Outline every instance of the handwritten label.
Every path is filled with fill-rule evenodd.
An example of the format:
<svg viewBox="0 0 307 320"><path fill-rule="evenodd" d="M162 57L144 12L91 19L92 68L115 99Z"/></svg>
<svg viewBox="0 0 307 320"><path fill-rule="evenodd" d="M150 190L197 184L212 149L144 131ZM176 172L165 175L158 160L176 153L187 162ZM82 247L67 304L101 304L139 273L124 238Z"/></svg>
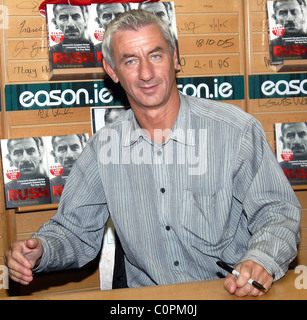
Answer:
<svg viewBox="0 0 307 320"><path fill-rule="evenodd" d="M230 36L226 36L222 35L218 36L213 35L211 36L190 36L181 36L179 40L179 50L180 54L197 54L220 53L239 53L239 37L236 35Z"/></svg>
<svg viewBox="0 0 307 320"><path fill-rule="evenodd" d="M240 59L239 55L234 55L230 56L224 55L212 57L204 56L193 57L187 56L182 55L180 59L181 65L181 71L185 74L198 75L206 73L223 74L240 73Z"/></svg>
<svg viewBox="0 0 307 320"><path fill-rule="evenodd" d="M42 38L47 39L47 33L46 20L40 17L18 18L11 18L10 16L9 23L9 27L7 31L7 38Z"/></svg>
<svg viewBox="0 0 307 320"><path fill-rule="evenodd" d="M178 15L176 18L177 30L178 34L191 34L214 33L233 33L238 32L239 27L238 24L238 15L234 14L228 15L215 15L214 17L211 15L188 15L190 16L182 15L183 16Z"/></svg>
<svg viewBox="0 0 307 320"><path fill-rule="evenodd" d="M48 80L49 74L49 65L48 61L29 61L25 62L9 62L9 74L8 72L10 82L19 82L23 81L28 82L35 81L39 81L43 80L44 81Z"/></svg>
<svg viewBox="0 0 307 320"><path fill-rule="evenodd" d="M30 40L24 39L26 40L8 40L8 58L18 60L22 59L26 60L37 59L48 59L48 49L47 40L43 39L39 40Z"/></svg>
<svg viewBox="0 0 307 320"><path fill-rule="evenodd" d="M74 113L71 108L68 107L66 108L45 109L42 109L38 110L38 117L41 119L45 119L50 117L54 117L55 118L60 116L64 116L71 115Z"/></svg>
<svg viewBox="0 0 307 320"><path fill-rule="evenodd" d="M12 15L17 16L27 16L31 15L36 16L38 15L38 9L41 2L42 1L28 0L15 0L13 1L6 1L6 7L7 5L9 11Z"/></svg>
<svg viewBox="0 0 307 320"><path fill-rule="evenodd" d="M286 97L288 98L284 98L278 99L279 98L271 99L260 99L257 101L257 105L255 107L255 111L264 112L283 111L287 111L291 112L296 111L304 111L306 110L307 102L307 97Z"/></svg>

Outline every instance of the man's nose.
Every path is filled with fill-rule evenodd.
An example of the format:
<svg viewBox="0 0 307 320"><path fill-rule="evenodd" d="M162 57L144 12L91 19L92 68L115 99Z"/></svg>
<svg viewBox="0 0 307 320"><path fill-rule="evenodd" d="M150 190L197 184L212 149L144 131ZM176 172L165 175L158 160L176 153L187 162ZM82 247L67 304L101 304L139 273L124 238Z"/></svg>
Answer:
<svg viewBox="0 0 307 320"><path fill-rule="evenodd" d="M67 148L66 155L65 153L65 158L74 158L74 152L70 149L72 148Z"/></svg>
<svg viewBox="0 0 307 320"><path fill-rule="evenodd" d="M28 162L30 159L30 157L28 153L24 150L22 155L21 160L23 162Z"/></svg>
<svg viewBox="0 0 307 320"><path fill-rule="evenodd" d="M298 135L299 134L295 134L295 136L293 142L294 144L298 144L302 141L301 140Z"/></svg>
<svg viewBox="0 0 307 320"><path fill-rule="evenodd" d="M75 23L71 16L69 16L67 22L67 24L66 25L70 27L75 25Z"/></svg>
<svg viewBox="0 0 307 320"><path fill-rule="evenodd" d="M291 22L295 20L295 18L289 10L286 17L286 21L289 22L290 21Z"/></svg>
<svg viewBox="0 0 307 320"><path fill-rule="evenodd" d="M139 69L140 67L139 75L141 80L147 81L151 80L154 76L154 72L152 64L146 59L142 60L140 63Z"/></svg>

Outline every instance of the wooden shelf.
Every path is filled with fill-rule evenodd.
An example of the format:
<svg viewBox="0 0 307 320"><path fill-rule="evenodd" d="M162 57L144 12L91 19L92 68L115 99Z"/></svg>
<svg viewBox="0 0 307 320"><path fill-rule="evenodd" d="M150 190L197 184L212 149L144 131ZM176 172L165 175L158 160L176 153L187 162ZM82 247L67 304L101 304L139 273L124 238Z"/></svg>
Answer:
<svg viewBox="0 0 307 320"><path fill-rule="evenodd" d="M277 72L298 72L307 71L307 60L305 59L299 59L295 60L284 60L283 63L277 66L276 69Z"/></svg>
<svg viewBox="0 0 307 320"><path fill-rule="evenodd" d="M76 80L97 79L102 79L105 74L105 72L103 68L95 67L93 68L82 68L60 69L53 69L49 74L49 81L68 80Z"/></svg>

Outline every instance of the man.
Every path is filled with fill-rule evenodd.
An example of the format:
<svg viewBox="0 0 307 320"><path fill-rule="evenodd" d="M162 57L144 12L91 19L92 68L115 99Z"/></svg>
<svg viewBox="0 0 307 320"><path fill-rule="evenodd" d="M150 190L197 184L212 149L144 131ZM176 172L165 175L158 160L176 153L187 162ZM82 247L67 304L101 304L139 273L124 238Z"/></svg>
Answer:
<svg viewBox="0 0 307 320"><path fill-rule="evenodd" d="M63 4L53 4L53 13L54 17L52 20L57 29L61 30L63 34L63 41L55 45L50 47L51 60L53 64L61 67L61 65L67 65L72 67L76 64L86 67L95 67L94 54L94 45L87 33L87 28L89 15L87 6L75 6Z"/></svg>
<svg viewBox="0 0 307 320"><path fill-rule="evenodd" d="M131 108L110 125L91 138L72 170L64 189L58 212L31 240L14 243L5 255L11 278L27 285L33 278L32 267L37 272L84 265L96 256L100 248L103 229L106 221L110 214L124 251L128 286L132 287L213 279L221 274L226 275L215 263L222 259L242 272L238 278L228 274L224 285L230 293L240 296L265 294L249 284L248 280L252 278L262 284L267 290L271 287L274 275L276 280L282 277L287 270L289 262L294 259L299 236L300 206L273 153L257 120L237 107L222 103L185 96L178 92L175 75L178 64L175 42L168 27L159 18L146 11L138 10L125 13L111 22L106 31L103 43L104 67L114 82L119 82L126 92Z"/></svg>
<svg viewBox="0 0 307 320"><path fill-rule="evenodd" d="M63 170L62 174L50 180L51 191L51 195L54 203L60 200L60 197L68 176L75 162L83 150L87 140L85 134L75 134L71 135L53 136L51 140L53 151L52 149L51 153L54 158L55 162L60 164L62 166Z"/></svg>

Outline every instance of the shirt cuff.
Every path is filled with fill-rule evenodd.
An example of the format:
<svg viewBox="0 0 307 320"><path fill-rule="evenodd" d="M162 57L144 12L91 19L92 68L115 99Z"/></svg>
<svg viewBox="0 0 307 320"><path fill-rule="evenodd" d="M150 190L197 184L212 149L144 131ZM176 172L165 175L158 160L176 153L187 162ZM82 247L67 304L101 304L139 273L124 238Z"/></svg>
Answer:
<svg viewBox="0 0 307 320"><path fill-rule="evenodd" d="M287 271L287 268L286 270L280 267L271 257L264 253L260 251L256 250L253 250L249 251L241 258L239 263L240 263L246 260L251 260L259 264L273 277L274 281L276 281L283 277Z"/></svg>
<svg viewBox="0 0 307 320"><path fill-rule="evenodd" d="M41 240L43 247L43 254L41 258L41 260L38 266L34 267L32 271L33 271L34 274L39 273L44 271L48 265L48 253L47 253L49 249L47 243L45 239L37 236L31 236L37 238L38 238Z"/></svg>

